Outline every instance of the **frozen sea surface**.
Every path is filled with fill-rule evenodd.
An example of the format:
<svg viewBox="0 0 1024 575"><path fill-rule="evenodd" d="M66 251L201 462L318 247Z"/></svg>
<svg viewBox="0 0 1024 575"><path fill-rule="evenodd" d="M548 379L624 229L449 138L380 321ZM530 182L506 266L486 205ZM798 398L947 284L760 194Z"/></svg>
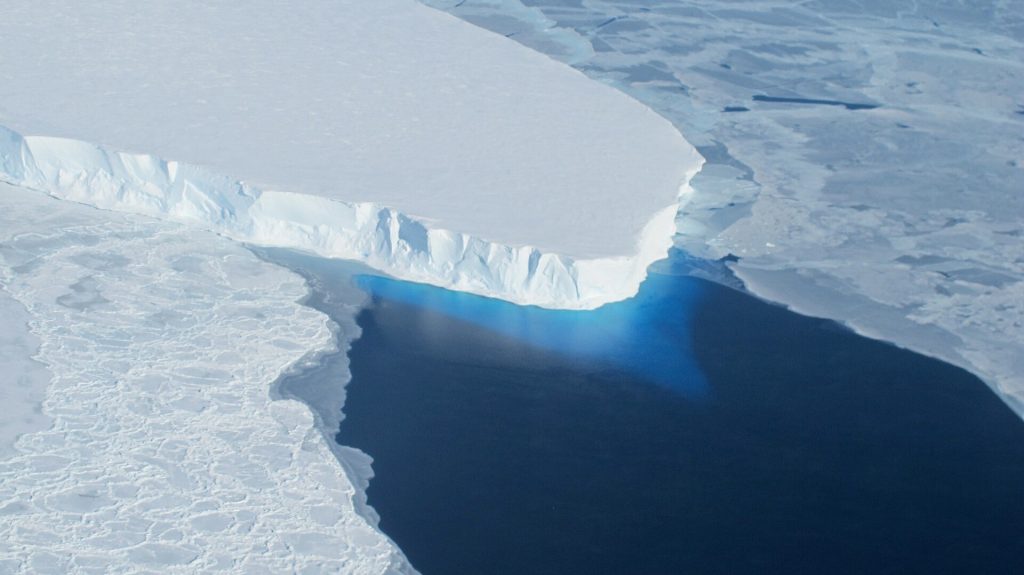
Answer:
<svg viewBox="0 0 1024 575"><path fill-rule="evenodd" d="M757 2L592 0L426 0L433 5L540 50L629 93L671 120L709 161L693 185L695 192L678 216L679 245L694 255L715 259L731 255L740 258L731 266L751 291L809 314L837 319L863 333L947 360L977 373L1019 412L1024 413L1024 114L1024 3L1019 0L955 2L937 0Z"/></svg>
<svg viewBox="0 0 1024 575"><path fill-rule="evenodd" d="M66 136L81 142L0 132L0 170L62 197L189 222L233 236L359 258L415 279L537 303L569 305L582 270L555 252L590 257L633 254L653 212L662 217L700 160L669 126L642 107L532 54L405 2L392 1L357 5L375 21L309 17L327 2L284 14L206 2L194 12L169 3L18 4L0 24L6 42L22 57L0 60L5 77L20 79L0 85L0 122L27 135ZM968 367L980 374L1019 410L1022 366L1021 134L1021 23L1019 3L925 4L742 3L541 2L544 13L520 4L468 1L448 8L558 57L640 98L685 130L711 162L678 220L679 244L699 256L739 258L733 267L753 291ZM399 572L411 569L361 500L367 459L325 442L313 424L345 397L313 414L295 401L271 401L268 389L289 366L353 337L351 322L330 322L296 302L305 292L301 280L213 234L141 218L103 213L0 185L0 359L26 382L12 400L25 427L0 430L0 439L29 430L0 458L0 569L25 572L197 570ZM587 278L594 303L627 296L665 246L656 241L633 263L615 261ZM344 69L289 66L321 57ZM295 191L326 195L327 200L300 206ZM1019 444L996 441L976 452L986 456ZM50 384L41 415L33 407L44 380ZM625 270L629 279L603 294L600 287ZM336 121L332 115L353 110L377 115ZM970 421L952 410L935 427ZM950 435L943 449L975 448ZM395 64L348 71L380 57ZM408 70L439 72L412 84ZM411 118L406 112L427 104L431 113ZM668 242L671 222L651 235ZM345 25L373 35L338 35ZM268 68L244 64L256 52Z"/></svg>
<svg viewBox="0 0 1024 575"><path fill-rule="evenodd" d="M222 571L252 573L399 573L412 571L397 547L377 530L357 488L314 423L316 417L299 401L272 400L272 387L282 372L311 353L333 350L332 326L327 317L297 302L308 293L301 277L260 260L240 245L209 233L139 216L114 214L0 184L0 301L6 311L15 302L28 312L0 316L3 359L15 344L15 377L31 353L44 368L49 386L41 409L51 424L22 435L0 458L0 573L186 573ZM28 395L4 404L18 406L38 395L35 380ZM5 413L5 422L22 418L20 407ZM14 393L13 381L5 371L4 393ZM28 318L32 337L19 332Z"/></svg>

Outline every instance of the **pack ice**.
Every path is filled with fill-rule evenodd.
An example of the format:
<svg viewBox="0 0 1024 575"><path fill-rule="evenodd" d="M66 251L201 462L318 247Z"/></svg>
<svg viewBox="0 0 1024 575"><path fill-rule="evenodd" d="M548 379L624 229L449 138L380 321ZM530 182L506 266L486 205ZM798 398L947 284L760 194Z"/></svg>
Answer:
<svg viewBox="0 0 1024 575"><path fill-rule="evenodd" d="M357 259L402 278L548 307L589 308L634 294L648 264L666 254L680 197L703 160L670 123L630 98L540 54L410 0L342 1L315 0L298 4L180 1L76 3L45 0L7 3L0 25L6 48L0 66L0 179L91 205L193 223L234 238L261 244L301 248L329 256Z"/></svg>
<svg viewBox="0 0 1024 575"><path fill-rule="evenodd" d="M317 573L394 574L415 572L399 549L376 527L376 516L365 504L365 474L356 470L367 456L334 443L315 427L315 416L299 401L273 400L270 388L284 370L308 354L327 352L356 336L352 328L333 330L329 318L297 302L307 293L299 276L262 261L239 244L208 232L132 214L113 214L0 183L0 311L0 358L4 425L0 427L0 573ZM41 415L24 408L42 395Z"/></svg>

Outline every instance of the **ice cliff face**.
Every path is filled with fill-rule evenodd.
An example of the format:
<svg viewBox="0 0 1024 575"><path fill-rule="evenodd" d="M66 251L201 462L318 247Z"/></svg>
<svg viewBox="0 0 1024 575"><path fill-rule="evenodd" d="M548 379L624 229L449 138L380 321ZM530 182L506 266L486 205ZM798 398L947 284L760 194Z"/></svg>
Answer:
<svg viewBox="0 0 1024 575"><path fill-rule="evenodd" d="M254 189L245 183L196 166L149 156L112 151L84 142L61 138L26 137L0 126L0 180L49 193L55 197L111 210L141 214L199 226L243 242L301 249L325 256L358 260L395 277L512 301L521 304L570 309L589 309L634 295L651 262L664 257L672 243L678 204L667 205L653 216L641 233L635 255L582 259L525 246L504 245L456 231L440 229L390 208L370 202L346 202L319 196ZM697 155L680 187L680 199L685 199L690 180L702 163Z"/></svg>

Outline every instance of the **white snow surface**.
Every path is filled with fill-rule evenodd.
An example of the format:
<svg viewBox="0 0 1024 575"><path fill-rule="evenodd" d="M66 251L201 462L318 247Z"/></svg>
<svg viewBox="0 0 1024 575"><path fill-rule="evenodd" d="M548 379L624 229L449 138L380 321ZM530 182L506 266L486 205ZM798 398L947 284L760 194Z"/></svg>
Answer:
<svg viewBox="0 0 1024 575"><path fill-rule="evenodd" d="M328 317L296 302L307 293L298 275L262 261L236 243L207 232L139 216L113 214L0 183L0 294L24 307L34 339L26 345L52 376L42 409L53 426L23 434L0 464L0 573L412 573L402 553L375 526L375 515L364 504L366 457L352 449L330 447L306 406L296 401L271 399L271 387L282 372L309 353L334 349ZM24 324L24 316L0 316L0 334Z"/></svg>
<svg viewBox="0 0 1024 575"><path fill-rule="evenodd" d="M410 0L313 0L296 4L214 1L86 2L4 1L0 32L5 44L0 62L0 124L10 129L0 145L0 179L94 205L192 222L236 238L264 244L297 247L329 256L359 259L398 277L548 307L588 308L633 295L648 266L670 248L674 211L703 160L670 123L633 99L533 50Z"/></svg>

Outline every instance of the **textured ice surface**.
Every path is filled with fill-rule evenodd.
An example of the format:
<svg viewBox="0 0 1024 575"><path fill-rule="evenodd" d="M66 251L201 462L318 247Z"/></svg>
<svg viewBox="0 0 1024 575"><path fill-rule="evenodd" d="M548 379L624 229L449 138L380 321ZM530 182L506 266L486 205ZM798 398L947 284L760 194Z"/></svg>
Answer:
<svg viewBox="0 0 1024 575"><path fill-rule="evenodd" d="M325 255L357 257L401 277L529 303L586 308L634 294L649 262L664 257L671 242L673 208L702 159L671 124L637 101L539 53L410 0L316 0L292 4L189 1L71 3L45 0L5 4L0 35L11 49L0 62L0 124L31 138L27 148L11 143L0 151L0 178L59 194L72 186L76 200L158 215L166 188L181 183L160 159L207 167L207 173L231 176L216 190L199 177L184 192L198 209L163 214L174 219L189 219L247 240L318 250ZM226 189L234 195L239 178L254 198L272 190L255 216L251 202L219 203ZM142 154L125 166L110 160L115 150ZM22 169L22 160L33 160L43 173ZM104 152L68 140L97 143Z"/></svg>
<svg viewBox="0 0 1024 575"><path fill-rule="evenodd" d="M926 0L708 2L704 1L558 0L518 0L425 0L571 63L586 73L623 89L673 121L708 160L678 221L680 245L692 254L712 258L739 256L733 268L752 291L807 313L837 319L860 331L960 365L979 375L1024 415L1024 88L1024 1L953 2Z"/></svg>
<svg viewBox="0 0 1024 575"><path fill-rule="evenodd" d="M12 455L0 461L0 572L49 573L172 572L317 573L322 572L383 573L411 571L400 551L361 514L362 497L331 451L308 408L295 401L271 399L271 386L282 371L311 351L331 349L332 339L327 317L297 303L306 292L302 278L262 261L238 245L213 234L137 216L112 214L0 184L0 287L30 312L32 332L39 342L38 359L53 376L43 407L54 426L21 436ZM24 320L5 314L0 319L5 331Z"/></svg>
<svg viewBox="0 0 1024 575"><path fill-rule="evenodd" d="M50 423L47 417L39 409L51 377L43 365L33 359L39 345L38 341L29 331L28 324L30 316L22 305L0 288L0 375L0 403L3 407L3 415L0 419L0 461L12 453L14 441L21 434L46 428ZM0 274L9 269L5 266L6 247L0 243ZM0 278L0 286L8 282Z"/></svg>

